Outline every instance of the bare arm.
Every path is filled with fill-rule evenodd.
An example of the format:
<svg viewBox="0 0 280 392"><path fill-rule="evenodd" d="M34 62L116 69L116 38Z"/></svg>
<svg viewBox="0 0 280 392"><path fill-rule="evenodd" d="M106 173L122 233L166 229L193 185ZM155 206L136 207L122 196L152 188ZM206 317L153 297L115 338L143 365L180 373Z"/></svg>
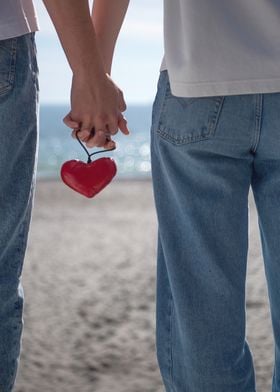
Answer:
<svg viewBox="0 0 280 392"><path fill-rule="evenodd" d="M129 0L95 0L93 4L92 15L92 19L94 26L98 43L99 48L100 48L106 72L111 74L112 61L115 45L129 5Z"/></svg>
<svg viewBox="0 0 280 392"><path fill-rule="evenodd" d="M97 46L96 38L94 28L91 23L88 1L86 0L44 0L44 3L53 22L70 65L72 69L73 73L77 72L86 74L89 66L96 78L100 77L105 79L105 71L103 62Z"/></svg>
<svg viewBox="0 0 280 392"><path fill-rule="evenodd" d="M91 134L93 128L96 134L92 139L92 145L102 146L106 146L106 138L105 133L113 134L117 133L119 127L123 133L127 134L128 130L126 126L126 122L122 117L121 111L125 110L126 106L122 96L119 92L118 88L106 72L102 54L100 53L95 31L91 18L89 9L88 0L43 0L49 14L52 20L73 73L72 87L71 92L71 112L65 117L64 122L71 128L81 127L82 132L80 134L81 139L85 141Z"/></svg>

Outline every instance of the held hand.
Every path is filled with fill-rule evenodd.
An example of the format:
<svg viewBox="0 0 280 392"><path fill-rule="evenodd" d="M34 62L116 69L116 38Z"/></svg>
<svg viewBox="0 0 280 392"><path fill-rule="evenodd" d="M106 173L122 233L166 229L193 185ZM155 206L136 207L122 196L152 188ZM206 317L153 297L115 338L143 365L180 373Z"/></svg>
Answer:
<svg viewBox="0 0 280 392"><path fill-rule="evenodd" d="M83 75L73 76L71 95L71 111L67 114L63 120L68 127L74 129L71 136L75 137L75 129L81 129L79 136L82 141L86 143L87 147L96 147L113 148L116 143L111 139L111 135L117 134L119 128L123 134L128 135L130 130L127 127L127 122L121 112L126 110L126 104L123 97L123 93L107 73L104 78L95 84L91 83L90 75L82 76Z"/></svg>

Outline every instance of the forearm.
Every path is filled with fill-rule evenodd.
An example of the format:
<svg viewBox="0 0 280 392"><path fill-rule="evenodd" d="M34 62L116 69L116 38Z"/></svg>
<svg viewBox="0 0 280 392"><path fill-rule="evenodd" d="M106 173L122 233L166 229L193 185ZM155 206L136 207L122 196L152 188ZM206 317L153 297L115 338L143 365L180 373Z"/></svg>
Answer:
<svg viewBox="0 0 280 392"><path fill-rule="evenodd" d="M77 73L82 76L84 72L86 75L90 69L92 77L99 78L106 73L102 55L99 50L93 24L91 18L88 0L43 0L49 14L55 27L68 61L73 73Z"/></svg>
<svg viewBox="0 0 280 392"><path fill-rule="evenodd" d="M115 45L129 5L129 0L94 0L92 12L92 19L96 36L97 41L103 60L106 72L110 74L111 72L112 62Z"/></svg>
<svg viewBox="0 0 280 392"><path fill-rule="evenodd" d="M119 129L125 134L129 134L126 121L121 112L127 108L121 91L106 72L106 67L103 60L103 53L99 49L99 45L92 20L89 7L88 0L43 0L45 5L52 20L73 73L71 92L71 110L64 118L64 122L70 129L80 129L80 137L82 141L88 142L87 146L91 147L95 146L112 148L115 143L111 140L111 136L117 133Z"/></svg>

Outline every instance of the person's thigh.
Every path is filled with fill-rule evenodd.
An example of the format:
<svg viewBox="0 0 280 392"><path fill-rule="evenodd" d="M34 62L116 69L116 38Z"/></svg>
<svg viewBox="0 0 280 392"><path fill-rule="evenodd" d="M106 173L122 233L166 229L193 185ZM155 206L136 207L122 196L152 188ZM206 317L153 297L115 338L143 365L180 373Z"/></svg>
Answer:
<svg viewBox="0 0 280 392"><path fill-rule="evenodd" d="M251 150L257 97L253 95L235 96L220 96L193 98L174 97L171 93L167 70L160 73L157 93L153 107L151 133L151 152L153 187L158 220L156 338L158 362L166 390L175 392L255 392L255 378L252 356L246 338L245 288L248 244L248 194L251 180L253 156Z"/></svg>
<svg viewBox="0 0 280 392"><path fill-rule="evenodd" d="M279 114L280 104L280 93L270 93L268 94L263 94L261 117L261 126L256 141L252 180L252 189L258 213L258 219L264 264L265 272L267 283L275 345L275 360L273 376L272 392L280 392L280 118Z"/></svg>
<svg viewBox="0 0 280 392"><path fill-rule="evenodd" d="M26 247L34 195L34 189L38 147L37 143L38 137L38 89L36 51L33 33L14 38L0 41L0 365L0 388L1 392L11 391L15 381L19 360L23 322L22 318L23 304L23 289L21 283L21 274Z"/></svg>

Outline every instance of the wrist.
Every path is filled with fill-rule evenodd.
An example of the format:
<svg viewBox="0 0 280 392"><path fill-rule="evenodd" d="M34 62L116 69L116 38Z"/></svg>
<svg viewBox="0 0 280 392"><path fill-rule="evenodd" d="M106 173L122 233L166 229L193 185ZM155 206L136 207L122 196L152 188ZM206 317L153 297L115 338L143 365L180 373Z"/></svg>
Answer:
<svg viewBox="0 0 280 392"><path fill-rule="evenodd" d="M73 72L73 78L72 87L74 82L76 87L80 90L82 94L87 94L88 91L97 98L103 94L107 87L108 81L108 77L104 70L101 72L97 72L91 68L83 69L85 68L81 68Z"/></svg>
<svg viewBox="0 0 280 392"><path fill-rule="evenodd" d="M98 68L90 63L81 63L83 64L79 64L76 66L72 67L72 72L74 77L78 79L83 79L88 82L89 82L89 80L99 81L106 78L106 73L104 68L102 67L98 67Z"/></svg>
<svg viewBox="0 0 280 392"><path fill-rule="evenodd" d="M81 79L85 79L89 80L89 77L95 81L101 80L106 78L106 68L97 50L90 52L90 55L84 56L80 56L79 60L72 64L72 71L74 76ZM91 53L95 53L95 55L91 55Z"/></svg>

